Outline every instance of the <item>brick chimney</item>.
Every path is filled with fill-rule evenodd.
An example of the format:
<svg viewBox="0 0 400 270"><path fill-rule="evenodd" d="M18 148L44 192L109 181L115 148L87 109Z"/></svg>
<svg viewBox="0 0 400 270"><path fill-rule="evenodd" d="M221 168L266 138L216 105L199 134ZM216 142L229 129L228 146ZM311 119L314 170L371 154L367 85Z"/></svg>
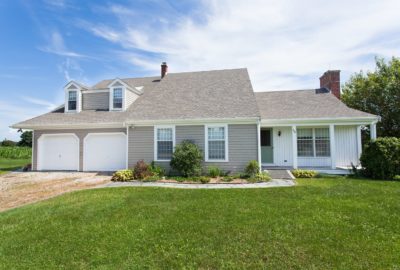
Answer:
<svg viewBox="0 0 400 270"><path fill-rule="evenodd" d="M166 62L162 62L161 67L161 79L164 78L168 71L168 66Z"/></svg>
<svg viewBox="0 0 400 270"><path fill-rule="evenodd" d="M326 88L330 90L332 94L336 96L339 100L341 95L340 88L340 70L327 70L320 78L320 88Z"/></svg>

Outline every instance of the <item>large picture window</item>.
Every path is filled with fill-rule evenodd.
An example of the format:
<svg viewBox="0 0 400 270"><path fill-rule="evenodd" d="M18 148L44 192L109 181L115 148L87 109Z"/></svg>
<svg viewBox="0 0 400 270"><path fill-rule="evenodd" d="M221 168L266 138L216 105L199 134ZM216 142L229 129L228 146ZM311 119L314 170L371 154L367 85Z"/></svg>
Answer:
<svg viewBox="0 0 400 270"><path fill-rule="evenodd" d="M297 130L297 149L299 157L330 157L330 145L329 132L329 128L302 128Z"/></svg>
<svg viewBox="0 0 400 270"><path fill-rule="evenodd" d="M156 156L156 160L163 161L167 161L171 160L174 148L174 144L175 136L174 127L156 127L155 130L156 136L155 134L156 143L155 148L156 146L156 150L155 152Z"/></svg>
<svg viewBox="0 0 400 270"><path fill-rule="evenodd" d="M206 126L206 161L227 161L227 126Z"/></svg>
<svg viewBox="0 0 400 270"><path fill-rule="evenodd" d="M68 111L76 111L77 107L77 91L69 91L68 94Z"/></svg>

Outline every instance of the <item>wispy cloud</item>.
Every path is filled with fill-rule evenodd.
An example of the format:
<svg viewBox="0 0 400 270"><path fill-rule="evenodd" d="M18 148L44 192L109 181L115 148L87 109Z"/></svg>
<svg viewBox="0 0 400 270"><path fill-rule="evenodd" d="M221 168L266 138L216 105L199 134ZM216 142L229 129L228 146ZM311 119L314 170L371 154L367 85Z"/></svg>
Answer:
<svg viewBox="0 0 400 270"><path fill-rule="evenodd" d="M62 36L59 32L56 31L52 32L52 33L50 37L49 44L43 47L39 47L39 51L40 50L44 52L50 53L62 56L78 58L87 57L87 56L75 52L68 49L65 45L64 40Z"/></svg>
<svg viewBox="0 0 400 270"><path fill-rule="evenodd" d="M22 99L34 105L37 105L42 106L48 110L51 110L57 107L57 105L49 101L41 99L35 98L28 96L21 96L21 100Z"/></svg>
<svg viewBox="0 0 400 270"><path fill-rule="evenodd" d="M340 0L332 2L323 2L315 0L298 1L256 0L245 1L237 0L204 0L196 13L201 15L196 17L184 14L169 16L167 12L160 12L161 19L155 24L153 19L146 19L131 21L128 17L124 20L120 13L125 10L120 6L109 7L109 12L121 20L120 26L114 27L103 23L86 25L86 29L97 36L119 45L127 52L125 60L148 70L151 65L158 66L163 59L168 61L171 72L223 68L248 67L255 90L298 88L318 86L318 76L327 69L342 69L344 75L364 69L372 68L375 54L387 57L400 54L399 28L400 20L398 13L400 3L396 0L375 1L371 0ZM143 59L130 53L138 50L158 56ZM369 56L369 61L365 61L365 56Z"/></svg>

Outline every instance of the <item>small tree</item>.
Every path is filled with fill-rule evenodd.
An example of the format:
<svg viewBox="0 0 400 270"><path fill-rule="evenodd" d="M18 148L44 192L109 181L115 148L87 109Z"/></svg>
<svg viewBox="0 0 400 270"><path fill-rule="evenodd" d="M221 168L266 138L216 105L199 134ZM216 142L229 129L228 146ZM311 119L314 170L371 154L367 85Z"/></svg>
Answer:
<svg viewBox="0 0 400 270"><path fill-rule="evenodd" d="M170 164L173 169L177 171L185 177L189 177L193 176L200 175L201 171L201 163L203 158L203 154L200 148L195 144L189 140L185 140L176 146L175 150L172 157Z"/></svg>
<svg viewBox="0 0 400 270"><path fill-rule="evenodd" d="M32 131L26 131L22 132L21 130L22 134L20 136L21 139L20 140L17 144L19 146L20 146L32 147Z"/></svg>
<svg viewBox="0 0 400 270"><path fill-rule="evenodd" d="M5 139L1 142L1 146L7 147L11 147L16 145L16 142L6 139Z"/></svg>

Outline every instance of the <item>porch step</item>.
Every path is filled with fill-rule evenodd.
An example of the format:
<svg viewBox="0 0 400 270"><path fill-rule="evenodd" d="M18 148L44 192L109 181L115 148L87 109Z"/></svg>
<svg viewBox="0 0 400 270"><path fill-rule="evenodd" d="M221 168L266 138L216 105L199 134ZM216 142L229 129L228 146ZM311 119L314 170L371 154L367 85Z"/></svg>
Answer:
<svg viewBox="0 0 400 270"><path fill-rule="evenodd" d="M264 168L264 171L268 171L268 172L272 179L283 179L290 180L294 179L294 178L289 171L290 170L280 169L269 169L265 170Z"/></svg>

